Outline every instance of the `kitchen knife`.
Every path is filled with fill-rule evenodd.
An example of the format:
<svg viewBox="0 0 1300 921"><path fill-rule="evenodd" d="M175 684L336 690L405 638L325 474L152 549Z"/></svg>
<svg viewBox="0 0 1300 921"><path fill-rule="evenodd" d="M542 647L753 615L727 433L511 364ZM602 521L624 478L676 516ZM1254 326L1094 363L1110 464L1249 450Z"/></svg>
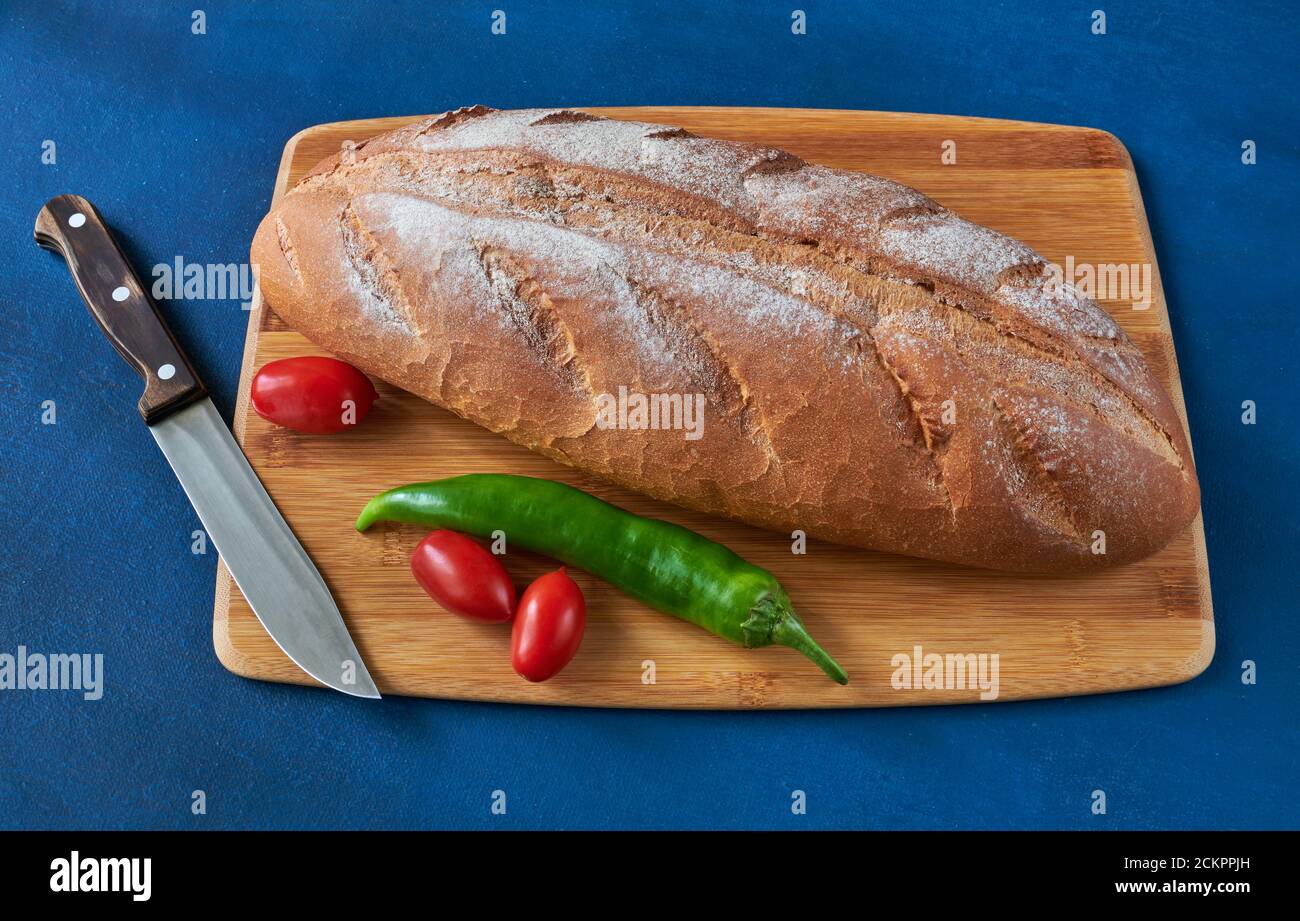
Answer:
<svg viewBox="0 0 1300 921"><path fill-rule="evenodd" d="M138 409L177 476L225 564L263 626L288 657L318 682L350 695L372 698L380 696L321 576L271 500L211 402L204 387L94 206L84 197L63 194L48 201L38 215L34 231L37 244L62 255L88 308L114 347L146 381Z"/></svg>

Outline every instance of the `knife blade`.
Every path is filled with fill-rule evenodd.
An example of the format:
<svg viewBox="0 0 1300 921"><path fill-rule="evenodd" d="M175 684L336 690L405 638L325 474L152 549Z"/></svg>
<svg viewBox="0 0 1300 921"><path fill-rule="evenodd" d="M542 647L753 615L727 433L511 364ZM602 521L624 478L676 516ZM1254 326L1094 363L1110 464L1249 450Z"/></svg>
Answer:
<svg viewBox="0 0 1300 921"><path fill-rule="evenodd" d="M60 195L47 202L38 215L35 228L36 243L63 256L87 306L114 347L145 380L145 390L138 403L142 417L176 475L222 559L262 625L285 654L306 673L324 685L350 695L376 699L380 696L321 575L275 506L211 402L204 387L92 202L77 195Z"/></svg>

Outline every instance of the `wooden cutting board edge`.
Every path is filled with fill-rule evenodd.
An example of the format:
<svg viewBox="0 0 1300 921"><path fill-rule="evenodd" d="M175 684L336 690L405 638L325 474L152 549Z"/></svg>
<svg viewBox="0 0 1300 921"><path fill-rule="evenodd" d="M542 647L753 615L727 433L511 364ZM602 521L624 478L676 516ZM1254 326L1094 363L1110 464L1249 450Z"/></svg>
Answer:
<svg viewBox="0 0 1300 921"><path fill-rule="evenodd" d="M1101 129L970 116L955 116L914 113L872 112L875 117L917 118L959 118L964 122L1049 128L1090 133L1113 148L1128 181L1146 256L1153 268L1153 293L1164 308L1161 321L1165 335L1162 340L1170 370L1169 392L1185 430L1190 431L1170 320L1151 232L1131 155L1117 136ZM1200 647L1169 680L1098 691L1085 690L1074 694L1050 693L1017 696L1015 700L1049 699L1170 686L1192 680L1208 668L1216 651L1216 634L1203 515L1199 513L1192 524L1203 630ZM265 680L230 640L228 616L233 577L218 557L214 600L213 641L216 656L225 669L242 677ZM304 139L348 125L363 126L358 135L370 136L426 116L393 116L322 123L301 129L286 141L274 182L271 206L286 192L297 148ZM249 399L249 386L254 367L263 310L261 291L256 289L251 304L232 427L237 440L242 446ZM643 120L647 109L670 109L679 107L652 106L644 107L579 107L612 117L635 110ZM913 696L892 706L938 706L975 701ZM760 111L866 114L869 110L756 108ZM323 687L300 670L283 678L287 683ZM603 708L630 709L627 705L596 700L584 705ZM494 697L457 697L456 699L501 702ZM682 107L696 109L732 109L736 107ZM784 709L769 703L764 709ZM870 703L855 708L875 708ZM683 707L636 709L679 709ZM788 709L815 709L801 706ZM707 706L698 709L719 709Z"/></svg>

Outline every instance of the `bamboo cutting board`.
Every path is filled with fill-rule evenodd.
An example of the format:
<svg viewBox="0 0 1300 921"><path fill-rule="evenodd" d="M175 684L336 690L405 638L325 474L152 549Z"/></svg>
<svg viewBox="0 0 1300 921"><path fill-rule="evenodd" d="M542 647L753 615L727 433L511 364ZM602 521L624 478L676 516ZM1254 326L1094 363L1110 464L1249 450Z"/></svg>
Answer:
<svg viewBox="0 0 1300 921"><path fill-rule="evenodd" d="M914 705L975 701L988 696L992 681L948 688L894 687L917 672L897 656L985 656L986 680L997 655L997 700L1065 696L1185 682L1205 669L1214 654L1214 628L1201 518L1158 554L1136 564L1088 577L1031 577L983 571L811 542L805 555L794 555L789 537L683 510L615 488L547 460L415 397L378 382L381 400L361 427L340 436L307 436L274 427L250 411L248 393L252 371L273 359L320 352L256 301L250 320L234 427L254 469L321 570L382 693L568 705L674 708L770 708ZM423 530L388 524L358 535L352 522L368 497L391 486L470 472L508 472L559 479L641 514L671 519L723 543L781 579L812 634L851 674L849 686L836 686L799 654L780 647L744 651L682 621L654 612L584 573L575 573L588 602L588 627L579 655L559 677L537 686L516 677L509 664L509 628L468 622L440 610L412 580L407 562ZM878 173L916 187L965 217L1020 238L1057 265L1150 264L1152 305L1139 311L1127 300L1098 299L1143 350L1186 420L1173 343L1146 219L1131 161L1116 137L1093 129L972 118L850 111L647 107L594 110L606 115L682 126L701 135L760 142L788 150L811 162ZM311 684L265 633L223 567L218 567L214 628L217 656L233 673L268 680ZM341 147L416 119L390 118L319 125L300 132L285 147L274 191L277 198L314 164ZM512 550L505 563L520 587L555 564Z"/></svg>

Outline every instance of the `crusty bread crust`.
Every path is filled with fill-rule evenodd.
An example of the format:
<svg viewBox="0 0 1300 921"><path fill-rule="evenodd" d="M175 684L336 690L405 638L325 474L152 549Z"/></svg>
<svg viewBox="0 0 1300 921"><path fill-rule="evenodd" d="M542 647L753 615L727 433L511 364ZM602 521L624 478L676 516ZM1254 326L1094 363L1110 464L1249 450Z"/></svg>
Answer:
<svg viewBox="0 0 1300 921"><path fill-rule="evenodd" d="M1086 569L1141 558L1163 545L1195 517L1200 497L1188 442L1175 410L1133 344L1094 302L1053 283L1043 259L1018 241L963 220L915 190L873 176L816 166L772 148L699 138L681 129L606 119L567 110L495 111L479 106L446 113L380 136L322 162L265 217L251 247L264 298L291 326L358 367L545 455L658 498L765 527L870 548L993 568L1048 572ZM704 437L689 441L680 430L606 428L597 424L602 394L704 394ZM1105 532L1105 554L1093 553L1096 531Z"/></svg>

